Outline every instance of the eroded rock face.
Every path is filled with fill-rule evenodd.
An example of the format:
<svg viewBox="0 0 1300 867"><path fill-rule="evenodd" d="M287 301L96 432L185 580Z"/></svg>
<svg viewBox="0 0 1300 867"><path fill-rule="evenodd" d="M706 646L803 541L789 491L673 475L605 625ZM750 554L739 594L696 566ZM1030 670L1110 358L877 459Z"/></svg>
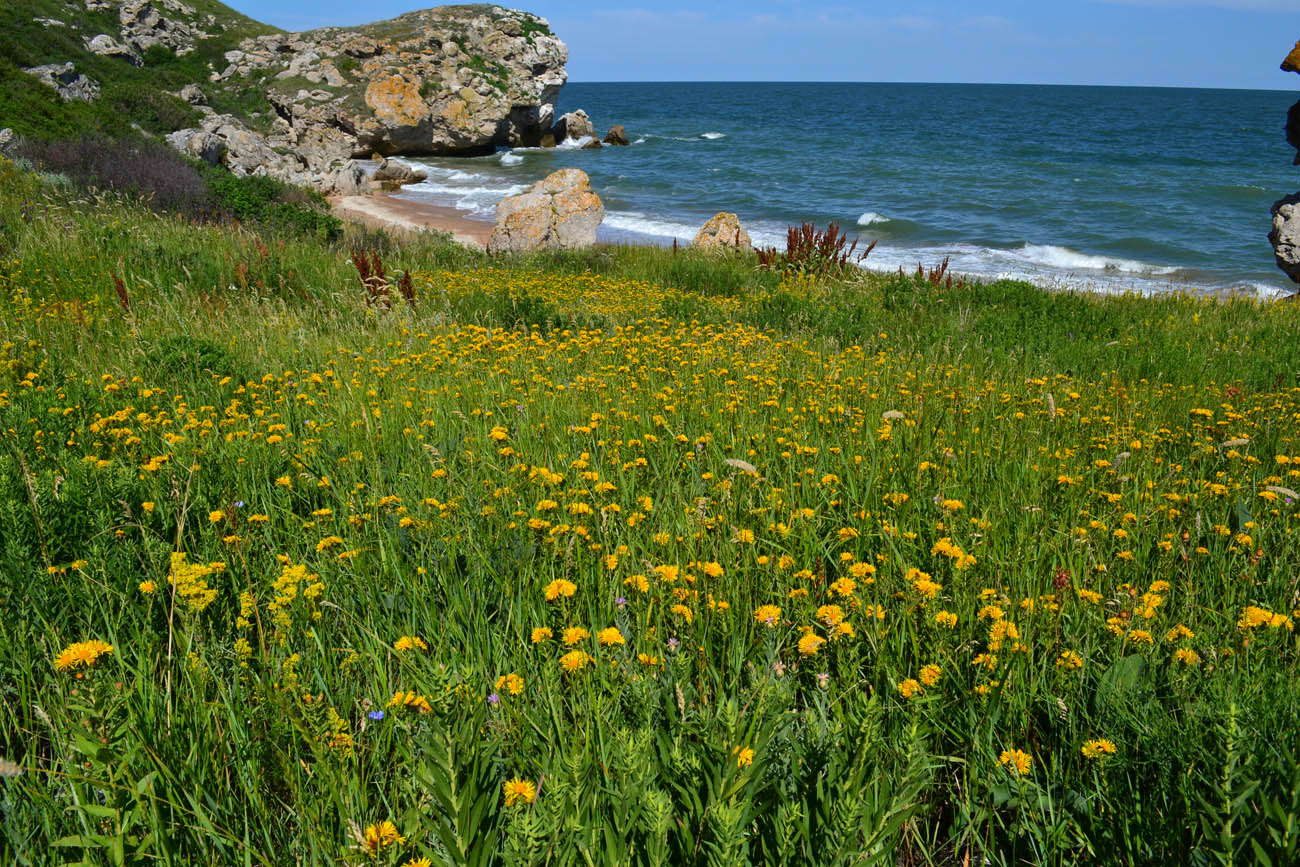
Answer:
<svg viewBox="0 0 1300 867"><path fill-rule="evenodd" d="M617 146L628 146L630 143L623 125L614 125L609 131L603 140L605 144Z"/></svg>
<svg viewBox="0 0 1300 867"><path fill-rule="evenodd" d="M142 54L152 46L161 46L171 50L178 55L185 55L193 51L198 40L208 37L208 33L200 29L194 21L198 14L194 8L176 0L160 0L156 4L150 0L126 0L119 5L119 16L122 40L135 51Z"/></svg>
<svg viewBox="0 0 1300 867"><path fill-rule="evenodd" d="M1271 211L1272 219L1269 241L1274 249L1276 265L1294 281L1300 285L1300 192L1279 200L1273 204ZM1300 165L1300 101L1289 109L1285 129L1286 141L1298 151L1293 160L1293 165ZM1300 40L1280 65L1282 70L1300 73Z"/></svg>
<svg viewBox="0 0 1300 867"><path fill-rule="evenodd" d="M391 20L353 28L329 28L297 34L278 34L247 40L225 56L227 67L212 77L215 82L240 79L266 71L271 73L270 97L291 139L309 128L331 127L344 133L351 156L460 154L483 152L498 146L537 146L553 120L555 99L566 80L567 47L551 33L547 21L525 12L480 5L440 7L412 12ZM294 108L304 79L328 95L304 111Z"/></svg>
<svg viewBox="0 0 1300 867"><path fill-rule="evenodd" d="M564 169L553 173L522 194L505 199L497 205L496 220L488 247L490 253L525 253L543 249L577 249L594 245L597 229L604 216L603 203L592 190L586 173L578 169Z"/></svg>
<svg viewBox="0 0 1300 867"><path fill-rule="evenodd" d="M372 185L363 166L357 161L349 158L324 134L301 141L301 150L294 151L257 133L232 116L212 113L205 118L202 127L176 131L165 138L174 149L216 165L222 164L237 176L264 175L295 184L313 187L327 194L352 195L369 192Z"/></svg>
<svg viewBox="0 0 1300 867"><path fill-rule="evenodd" d="M50 64L24 69L24 71L46 85L54 88L64 101L76 100L93 101L99 96L100 85L95 81L82 74L77 73L72 62L62 64Z"/></svg>
<svg viewBox="0 0 1300 867"><path fill-rule="evenodd" d="M1295 282L1300 283L1300 192L1276 201L1272 208L1272 229L1269 235L1269 240L1273 247L1277 266Z"/></svg>
<svg viewBox="0 0 1300 867"><path fill-rule="evenodd" d="M91 39L85 41L85 45L88 51L99 55L120 58L136 66L140 65L140 58L128 47L120 43L109 34L99 34Z"/></svg>
<svg viewBox="0 0 1300 867"><path fill-rule="evenodd" d="M720 212L705 223L693 240L692 246L706 250L738 250L748 252L753 250L751 238L741 224L737 215L733 213Z"/></svg>

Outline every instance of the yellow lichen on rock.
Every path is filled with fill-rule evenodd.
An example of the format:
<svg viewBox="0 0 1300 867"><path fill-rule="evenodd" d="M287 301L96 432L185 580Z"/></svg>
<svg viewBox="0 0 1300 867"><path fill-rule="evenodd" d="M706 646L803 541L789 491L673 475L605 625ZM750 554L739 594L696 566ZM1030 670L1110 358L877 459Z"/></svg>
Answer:
<svg viewBox="0 0 1300 867"><path fill-rule="evenodd" d="M1300 73L1300 40L1298 40L1295 46L1283 61L1281 65L1281 70Z"/></svg>
<svg viewBox="0 0 1300 867"><path fill-rule="evenodd" d="M373 110L376 117L386 124L397 126L416 126L428 118L429 110L416 85L399 75L389 75L372 80L367 87L365 94L365 103Z"/></svg>

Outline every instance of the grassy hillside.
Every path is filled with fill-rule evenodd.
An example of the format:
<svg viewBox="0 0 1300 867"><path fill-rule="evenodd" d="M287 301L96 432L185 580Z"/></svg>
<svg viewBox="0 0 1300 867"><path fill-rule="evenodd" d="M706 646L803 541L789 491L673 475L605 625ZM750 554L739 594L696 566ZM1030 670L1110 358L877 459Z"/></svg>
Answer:
<svg viewBox="0 0 1300 867"><path fill-rule="evenodd" d="M216 17L216 26L203 25L212 37L200 41L197 50L182 57L160 47L147 52L139 68L122 59L96 55L85 48L84 40L105 32L117 39L120 29L117 6L91 13L82 2L68 3L61 0L15 0L0 7L0 127L10 127L23 136L48 139L97 135L116 138L129 131L132 123L149 132L169 132L194 122L198 113L173 94L192 82L206 87L215 110L240 114L267 109L260 89L218 91L206 86L211 67L225 68L224 53L235 48L243 38L275 31L213 0L190 1L200 20L209 14ZM52 88L39 85L21 70L32 66L73 61L77 70L102 84L101 98L93 102L63 102ZM36 19L63 21L65 26L47 26Z"/></svg>
<svg viewBox="0 0 1300 867"><path fill-rule="evenodd" d="M1027 285L763 270L755 260L622 247L522 260L490 259L434 239L314 238L178 219L112 196L43 183L0 162L0 694L0 862L20 864L747 864L1295 863L1300 844L1300 764L1283 737L1300 708L1297 576L1300 571L1300 307L1227 300L1051 295Z"/></svg>

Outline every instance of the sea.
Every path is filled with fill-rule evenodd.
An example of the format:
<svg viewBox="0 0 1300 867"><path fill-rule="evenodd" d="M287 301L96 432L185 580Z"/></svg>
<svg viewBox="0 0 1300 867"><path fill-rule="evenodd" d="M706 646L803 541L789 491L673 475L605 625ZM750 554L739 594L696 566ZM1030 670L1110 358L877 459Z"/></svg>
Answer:
<svg viewBox="0 0 1300 867"><path fill-rule="evenodd" d="M688 245L703 222L719 211L736 212L757 245L783 247L787 227L808 221L823 226L835 222L864 246L878 242L862 266L883 271L933 266L948 258L951 270L983 279L1016 278L1051 287L1109 292L1238 292L1271 298L1297 289L1274 265L1268 238L1271 202L1300 188L1300 175L1282 128L1295 91L960 84L840 83L570 83L561 91L556 114L583 108L602 135L613 124L623 124L633 145L595 150L515 148L480 157L408 159L430 175L426 182L405 188L401 197L460 208L474 218L491 221L496 203L562 167L584 169L607 208L598 241Z"/></svg>

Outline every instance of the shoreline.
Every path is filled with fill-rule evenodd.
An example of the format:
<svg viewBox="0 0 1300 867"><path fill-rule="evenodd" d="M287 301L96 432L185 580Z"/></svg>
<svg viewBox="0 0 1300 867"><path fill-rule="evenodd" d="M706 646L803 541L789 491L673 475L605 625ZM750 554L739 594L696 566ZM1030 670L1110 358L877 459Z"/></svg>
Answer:
<svg viewBox="0 0 1300 867"><path fill-rule="evenodd" d="M367 195L337 196L328 198L334 216L373 228L406 232L414 232L430 230L451 235L456 242L474 249L486 249L493 228L490 223L473 219L465 212L453 207L422 203L400 198L384 191Z"/></svg>
<svg viewBox="0 0 1300 867"><path fill-rule="evenodd" d="M400 232L416 232L430 230L450 235L454 241L471 249L486 251L494 224L485 220L473 218L470 212L452 206L398 197L393 192L377 191L366 195L328 197L332 211L337 217L377 229ZM1256 286L1217 288L1177 285L1171 281L1167 284L1168 289L1215 296L1239 294L1254 295L1262 300L1300 299L1300 288L1289 291L1285 285L1266 295ZM1015 277L1050 292L1063 291L1082 291L1105 295L1115 293L1087 280L1080 284L1076 281L1054 280L1051 275L1043 275L1038 279ZM650 241L625 238L620 243L642 246L663 246ZM952 273L980 279L983 275L953 268ZM892 267L882 268L866 268L883 274L892 271ZM1158 292L1142 292L1134 287L1124 291L1137 291L1141 294L1163 294Z"/></svg>

